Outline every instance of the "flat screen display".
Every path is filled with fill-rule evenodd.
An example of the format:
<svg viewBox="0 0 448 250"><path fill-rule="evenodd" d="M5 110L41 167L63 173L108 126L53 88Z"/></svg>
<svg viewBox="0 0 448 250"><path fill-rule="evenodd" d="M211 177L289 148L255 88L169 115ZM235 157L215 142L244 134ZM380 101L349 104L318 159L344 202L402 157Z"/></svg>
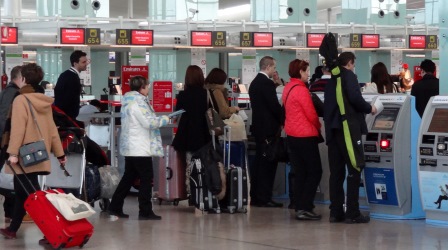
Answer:
<svg viewBox="0 0 448 250"><path fill-rule="evenodd" d="M208 31L191 31L191 46L212 46L212 32Z"/></svg>
<svg viewBox="0 0 448 250"><path fill-rule="evenodd" d="M362 34L362 48L379 48L380 46L380 38L379 34Z"/></svg>
<svg viewBox="0 0 448 250"><path fill-rule="evenodd" d="M84 44L85 42L85 29L83 28L61 28L60 36L60 40L61 44Z"/></svg>
<svg viewBox="0 0 448 250"><path fill-rule="evenodd" d="M409 38L409 48L414 49L425 49L426 47L426 36L424 35L410 35Z"/></svg>
<svg viewBox="0 0 448 250"><path fill-rule="evenodd" d="M17 44L18 42L18 28L16 27L12 27L2 26L1 29L1 43L4 44Z"/></svg>
<svg viewBox="0 0 448 250"><path fill-rule="evenodd" d="M253 41L254 47L273 47L273 33L271 32L264 32L262 33L258 32L254 32L253 35Z"/></svg>
<svg viewBox="0 0 448 250"><path fill-rule="evenodd" d="M375 118L372 128L372 130L392 130L396 121L399 112L399 108L387 107L385 107L382 112L378 114Z"/></svg>
<svg viewBox="0 0 448 250"><path fill-rule="evenodd" d="M428 130L428 132L441 133L448 133L448 109L442 108L435 108Z"/></svg>
<svg viewBox="0 0 448 250"><path fill-rule="evenodd" d="M324 37L325 37L325 33L307 33L307 47L315 48L319 48L321 44Z"/></svg>
<svg viewBox="0 0 448 250"><path fill-rule="evenodd" d="M143 30L137 29L139 30L131 30L131 45L137 45L152 46L153 44L153 30Z"/></svg>

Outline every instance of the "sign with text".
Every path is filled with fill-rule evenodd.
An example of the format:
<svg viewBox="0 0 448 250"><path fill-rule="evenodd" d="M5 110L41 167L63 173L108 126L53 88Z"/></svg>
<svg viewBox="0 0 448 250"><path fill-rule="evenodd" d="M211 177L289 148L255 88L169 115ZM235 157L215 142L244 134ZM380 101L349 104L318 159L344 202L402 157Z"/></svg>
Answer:
<svg viewBox="0 0 448 250"><path fill-rule="evenodd" d="M116 45L130 45L131 35L130 36L131 32L129 29L116 29Z"/></svg>
<svg viewBox="0 0 448 250"><path fill-rule="evenodd" d="M153 44L153 30L146 30L134 29L132 30L131 31L131 45L137 45L148 46L152 46Z"/></svg>
<svg viewBox="0 0 448 250"><path fill-rule="evenodd" d="M273 33L271 32L254 32L253 35L253 41L254 47L273 47Z"/></svg>
<svg viewBox="0 0 448 250"><path fill-rule="evenodd" d="M362 42L361 38L362 40L361 34L352 34L354 33L350 34L350 48L361 48Z"/></svg>
<svg viewBox="0 0 448 250"><path fill-rule="evenodd" d="M438 40L437 35L427 35L426 38L426 49L437 49L438 47Z"/></svg>
<svg viewBox="0 0 448 250"><path fill-rule="evenodd" d="M424 35L410 35L409 38L409 48L414 49L425 49L426 47L426 36Z"/></svg>
<svg viewBox="0 0 448 250"><path fill-rule="evenodd" d="M18 29L17 27L13 27L1 26L1 43L4 44L18 44Z"/></svg>
<svg viewBox="0 0 448 250"><path fill-rule="evenodd" d="M173 112L173 83L170 81L155 81L153 82L152 91L152 105L155 112Z"/></svg>
<svg viewBox="0 0 448 250"><path fill-rule="evenodd" d="M137 76L141 76L147 79L149 75L149 71L148 66L122 66L122 71L121 75L122 83L122 94L124 95L125 93L130 91L130 79L133 77Z"/></svg>
<svg viewBox="0 0 448 250"><path fill-rule="evenodd" d="M100 32L102 31L98 28L86 28L85 38L85 44L90 45L100 45L101 43Z"/></svg>
<svg viewBox="0 0 448 250"><path fill-rule="evenodd" d="M379 48L380 46L380 35L378 34L362 34L362 48Z"/></svg>
<svg viewBox="0 0 448 250"><path fill-rule="evenodd" d="M60 43L63 44L84 44L85 42L85 29L83 28L61 28L60 31Z"/></svg>
<svg viewBox="0 0 448 250"><path fill-rule="evenodd" d="M212 32L210 31L191 31L191 46L212 46Z"/></svg>
<svg viewBox="0 0 448 250"><path fill-rule="evenodd" d="M307 42L306 47L313 48L319 48L321 44L324 37L325 37L325 33L307 33Z"/></svg>
<svg viewBox="0 0 448 250"><path fill-rule="evenodd" d="M227 45L226 40L226 31L213 31L212 34L212 46L217 47L225 47Z"/></svg>
<svg viewBox="0 0 448 250"><path fill-rule="evenodd" d="M253 47L253 32L240 32L240 46L243 47Z"/></svg>

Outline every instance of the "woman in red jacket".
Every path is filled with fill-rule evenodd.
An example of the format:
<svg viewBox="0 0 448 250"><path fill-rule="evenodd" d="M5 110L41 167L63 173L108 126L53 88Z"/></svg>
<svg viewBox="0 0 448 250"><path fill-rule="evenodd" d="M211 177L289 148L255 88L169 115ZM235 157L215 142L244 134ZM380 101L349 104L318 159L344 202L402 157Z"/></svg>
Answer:
<svg viewBox="0 0 448 250"><path fill-rule="evenodd" d="M295 185L294 189L296 216L297 220L320 220L322 216L313 213L314 203L314 197L322 175L322 169L318 145L318 137L321 125L313 104L310 93L305 83L309 75L309 65L306 61L295 59L289 65L290 83L286 85L282 97L286 112L285 126L284 128L287 135L288 151L291 164L295 172Z"/></svg>

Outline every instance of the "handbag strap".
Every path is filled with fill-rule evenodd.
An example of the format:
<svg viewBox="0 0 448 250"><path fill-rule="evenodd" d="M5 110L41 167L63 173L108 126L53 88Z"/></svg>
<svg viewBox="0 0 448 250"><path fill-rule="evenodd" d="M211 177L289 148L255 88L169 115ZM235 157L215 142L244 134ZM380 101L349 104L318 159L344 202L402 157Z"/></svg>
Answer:
<svg viewBox="0 0 448 250"><path fill-rule="evenodd" d="M27 102L29 106L30 111L34 121L35 125L37 128L41 138L43 139L43 137L39 126L37 122L36 118L34 114L33 107L31 101L24 95L23 95L27 101Z"/></svg>
<svg viewBox="0 0 448 250"><path fill-rule="evenodd" d="M288 99L290 92L291 94L292 89L293 89L299 85L300 84L297 84L295 85L289 90L287 95L285 99L285 101L283 105L285 108L286 102L287 104L287 99Z"/></svg>
<svg viewBox="0 0 448 250"><path fill-rule="evenodd" d="M208 89L207 91L207 101L208 99L207 104L208 107L211 103L212 108L215 110L215 109L212 98L211 97L210 91Z"/></svg>

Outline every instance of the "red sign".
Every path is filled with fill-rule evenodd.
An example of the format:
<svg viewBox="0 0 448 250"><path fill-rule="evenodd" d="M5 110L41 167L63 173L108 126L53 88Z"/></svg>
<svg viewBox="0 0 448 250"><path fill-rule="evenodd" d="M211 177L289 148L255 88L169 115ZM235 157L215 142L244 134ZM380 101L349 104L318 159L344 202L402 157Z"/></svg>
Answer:
<svg viewBox="0 0 448 250"><path fill-rule="evenodd" d="M130 87L129 83L131 78L137 76L142 76L148 80L149 72L148 66L122 66L122 71L121 75L122 83L122 94L124 95L125 93L130 91Z"/></svg>
<svg viewBox="0 0 448 250"><path fill-rule="evenodd" d="M195 31L191 31L191 46L212 46L212 32Z"/></svg>
<svg viewBox="0 0 448 250"><path fill-rule="evenodd" d="M253 35L254 47L273 47L273 33L271 32L266 32L262 33L258 32L254 32Z"/></svg>
<svg viewBox="0 0 448 250"><path fill-rule="evenodd" d="M10 27L2 26L1 29L1 43L4 44L17 44L18 42L18 28L16 27Z"/></svg>
<svg viewBox="0 0 448 250"><path fill-rule="evenodd" d="M141 45L152 46L153 44L153 30L131 30L131 45Z"/></svg>
<svg viewBox="0 0 448 250"><path fill-rule="evenodd" d="M422 79L421 72L422 74L422 71L420 67L421 66L414 66L413 68L414 72L414 76L413 78L414 82L418 81L418 80Z"/></svg>
<svg viewBox="0 0 448 250"><path fill-rule="evenodd" d="M60 40L61 44L84 44L85 42L85 29L83 28L61 28L60 36Z"/></svg>
<svg viewBox="0 0 448 250"><path fill-rule="evenodd" d="M409 38L409 48L414 49L425 49L426 47L426 36L424 35L410 35Z"/></svg>
<svg viewBox="0 0 448 250"><path fill-rule="evenodd" d="M307 47L318 48L319 48L325 35L324 33L307 33Z"/></svg>
<svg viewBox="0 0 448 250"><path fill-rule="evenodd" d="M153 93L152 97L152 105L155 112L173 112L173 83L170 81L154 81L152 88Z"/></svg>
<svg viewBox="0 0 448 250"><path fill-rule="evenodd" d="M380 42L380 38L379 34L362 34L362 48L379 48Z"/></svg>

